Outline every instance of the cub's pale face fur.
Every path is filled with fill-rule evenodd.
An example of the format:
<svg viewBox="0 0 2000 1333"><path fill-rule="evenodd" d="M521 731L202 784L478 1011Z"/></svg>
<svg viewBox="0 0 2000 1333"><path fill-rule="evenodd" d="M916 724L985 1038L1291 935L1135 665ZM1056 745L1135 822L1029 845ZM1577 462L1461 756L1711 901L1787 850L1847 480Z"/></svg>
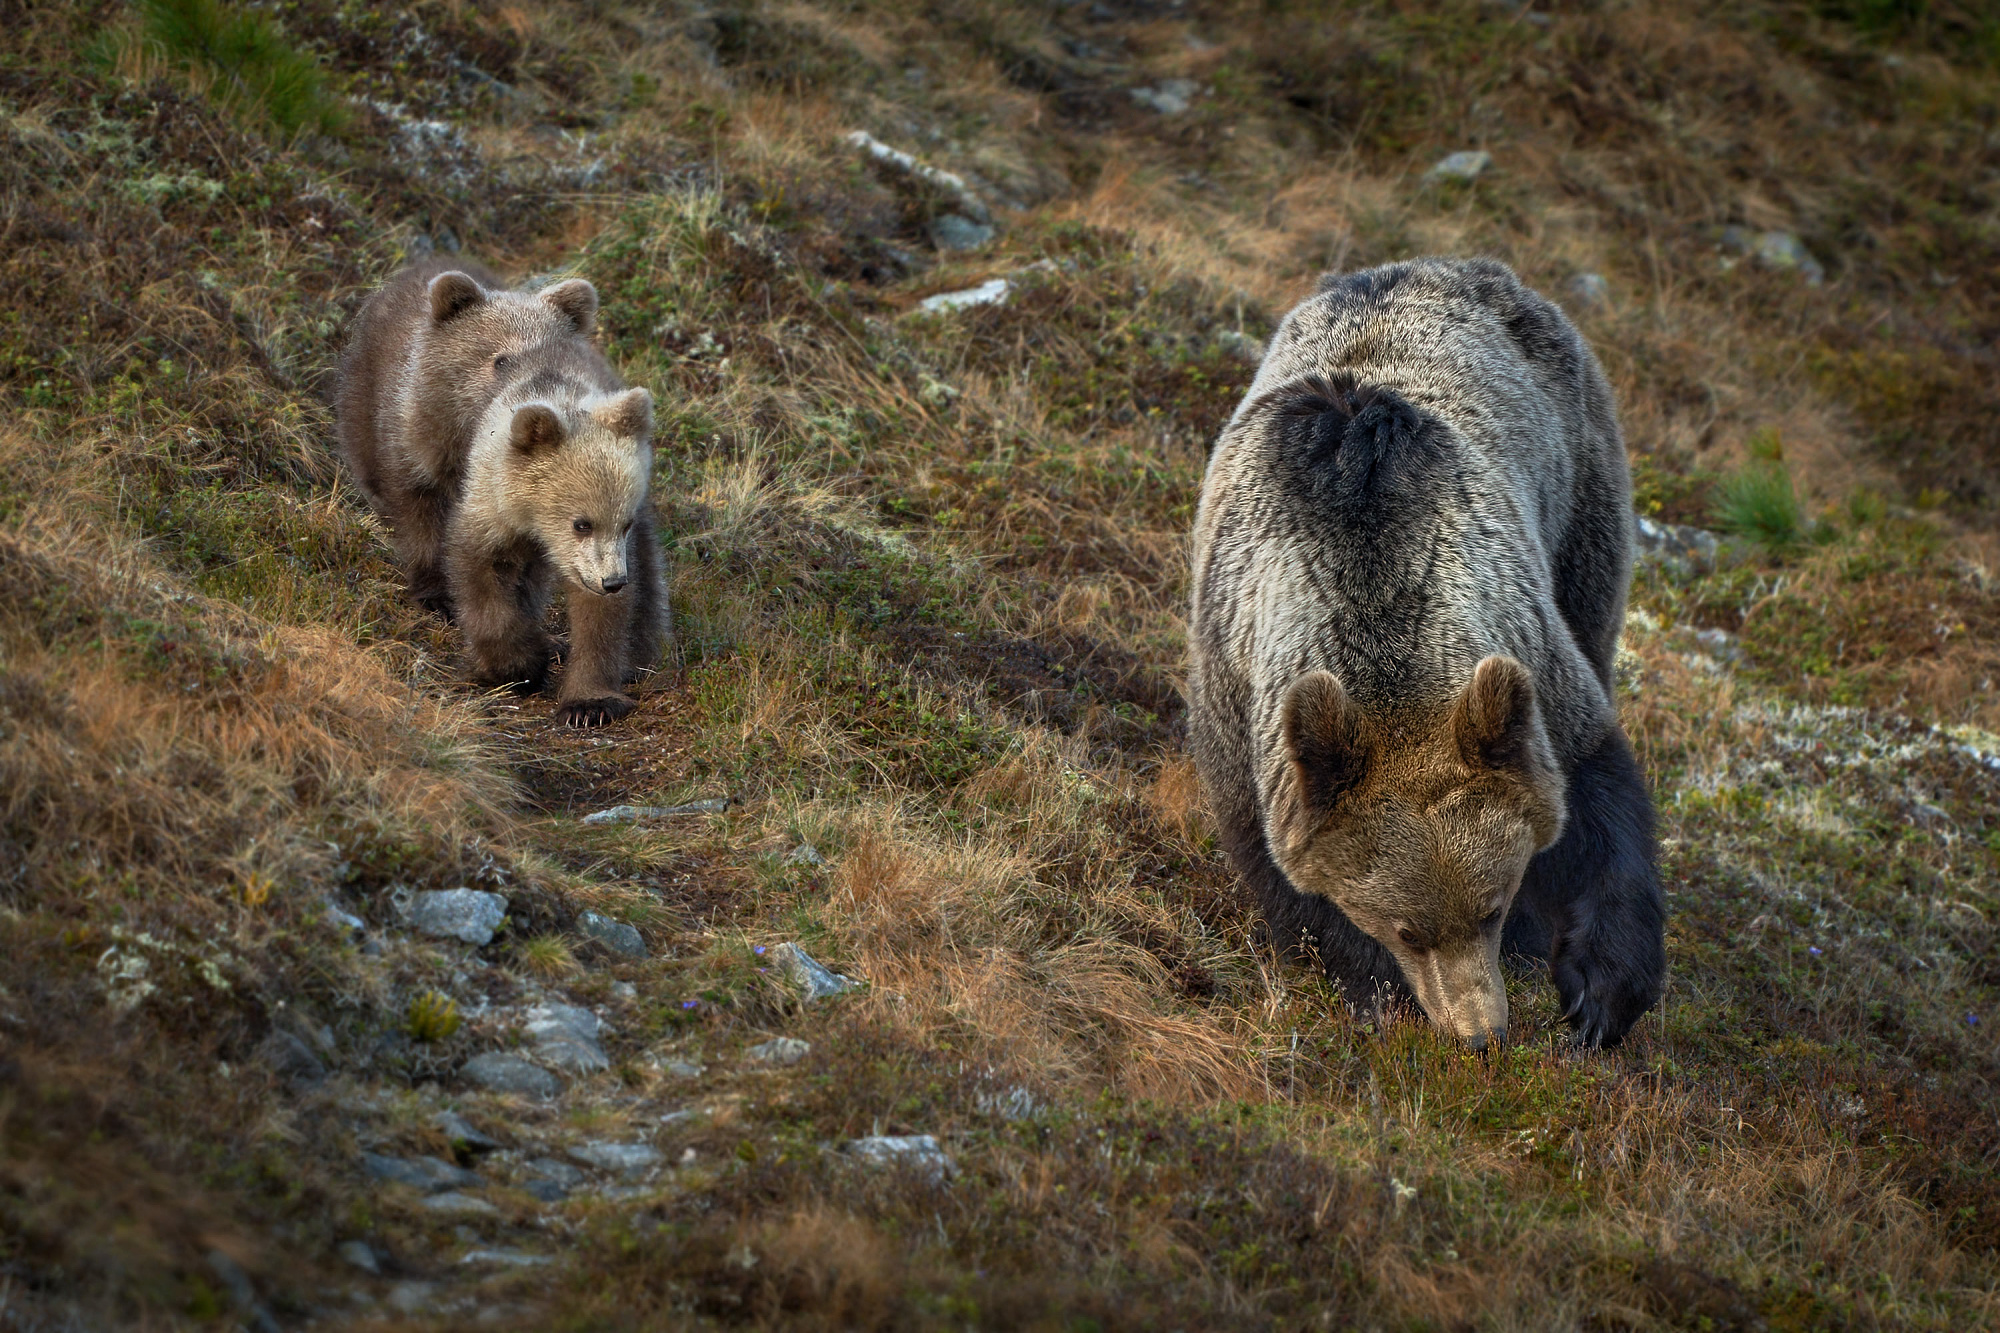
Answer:
<svg viewBox="0 0 2000 1333"><path fill-rule="evenodd" d="M1354 924L1390 950L1430 1020L1478 1048L1505 1036L1508 1003L1499 960L1502 927L1532 855L1555 842L1563 821L1563 789L1526 669L1511 658L1487 657L1451 708L1423 717L1388 718L1363 713L1328 672L1299 676L1285 695L1281 723L1284 745L1266 777L1270 841L1278 863L1297 889L1331 899Z"/></svg>
<svg viewBox="0 0 2000 1333"><path fill-rule="evenodd" d="M534 535L551 561L575 586L608 596L622 590L630 579L630 531L646 499L651 465L652 397L646 389L634 388L607 395L587 395L568 402L552 395L514 402L504 398L488 412L487 428L475 446L467 502L483 504L494 543L513 537Z"/></svg>

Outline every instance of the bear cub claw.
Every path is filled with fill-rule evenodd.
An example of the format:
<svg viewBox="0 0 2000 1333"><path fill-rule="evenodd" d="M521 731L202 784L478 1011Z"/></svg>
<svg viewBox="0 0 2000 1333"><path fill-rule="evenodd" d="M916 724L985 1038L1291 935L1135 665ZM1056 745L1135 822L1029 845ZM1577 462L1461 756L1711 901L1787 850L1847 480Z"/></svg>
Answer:
<svg viewBox="0 0 2000 1333"><path fill-rule="evenodd" d="M557 721L562 726L581 729L602 726L628 715L637 707L635 701L622 696L610 696L602 698L566 701L558 706Z"/></svg>

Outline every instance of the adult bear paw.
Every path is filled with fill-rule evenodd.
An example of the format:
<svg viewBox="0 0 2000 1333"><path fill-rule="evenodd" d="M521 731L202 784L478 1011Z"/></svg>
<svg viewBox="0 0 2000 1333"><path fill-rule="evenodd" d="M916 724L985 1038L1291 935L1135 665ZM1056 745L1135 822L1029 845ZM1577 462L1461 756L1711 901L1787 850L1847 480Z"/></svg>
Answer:
<svg viewBox="0 0 2000 1333"><path fill-rule="evenodd" d="M1634 1024L1659 998L1661 991L1660 977L1652 970L1621 966L1614 960L1580 951L1564 951L1551 961L1551 976L1563 1006L1562 1015L1570 1026L1574 1043L1587 1047L1610 1047L1618 1044Z"/></svg>
<svg viewBox="0 0 2000 1333"><path fill-rule="evenodd" d="M635 702L623 696L614 695L593 699L565 701L559 705L556 716L559 724L570 728L590 728L605 725L627 715L636 708Z"/></svg>

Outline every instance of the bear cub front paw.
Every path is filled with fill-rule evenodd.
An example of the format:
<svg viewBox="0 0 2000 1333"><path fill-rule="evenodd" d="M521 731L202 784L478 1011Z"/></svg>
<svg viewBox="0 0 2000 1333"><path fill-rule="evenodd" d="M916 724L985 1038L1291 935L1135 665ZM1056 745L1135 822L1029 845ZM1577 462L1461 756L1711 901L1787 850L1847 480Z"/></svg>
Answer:
<svg viewBox="0 0 2000 1333"><path fill-rule="evenodd" d="M590 728L605 725L629 714L637 707L634 701L620 694L601 698L565 701L557 709L556 721L561 725L574 728Z"/></svg>

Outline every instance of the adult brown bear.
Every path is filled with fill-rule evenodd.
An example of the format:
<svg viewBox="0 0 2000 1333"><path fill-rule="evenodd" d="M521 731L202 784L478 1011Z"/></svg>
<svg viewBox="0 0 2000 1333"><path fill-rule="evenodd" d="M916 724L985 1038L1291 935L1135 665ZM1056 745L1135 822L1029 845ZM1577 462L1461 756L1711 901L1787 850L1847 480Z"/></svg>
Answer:
<svg viewBox="0 0 2000 1333"><path fill-rule="evenodd" d="M1546 959L1578 1042L1614 1044L1659 997L1664 977L1663 909L1649 796L1616 716L1613 667L1633 558L1628 466L1610 392L1597 363L1567 319L1497 262L1426 259L1330 278L1284 320L1244 401L1219 438L1208 467L1194 536L1190 740L1225 845L1281 946L1316 957L1357 1003L1412 994L1432 1021L1480 1048L1506 1034L1502 949Z"/></svg>

